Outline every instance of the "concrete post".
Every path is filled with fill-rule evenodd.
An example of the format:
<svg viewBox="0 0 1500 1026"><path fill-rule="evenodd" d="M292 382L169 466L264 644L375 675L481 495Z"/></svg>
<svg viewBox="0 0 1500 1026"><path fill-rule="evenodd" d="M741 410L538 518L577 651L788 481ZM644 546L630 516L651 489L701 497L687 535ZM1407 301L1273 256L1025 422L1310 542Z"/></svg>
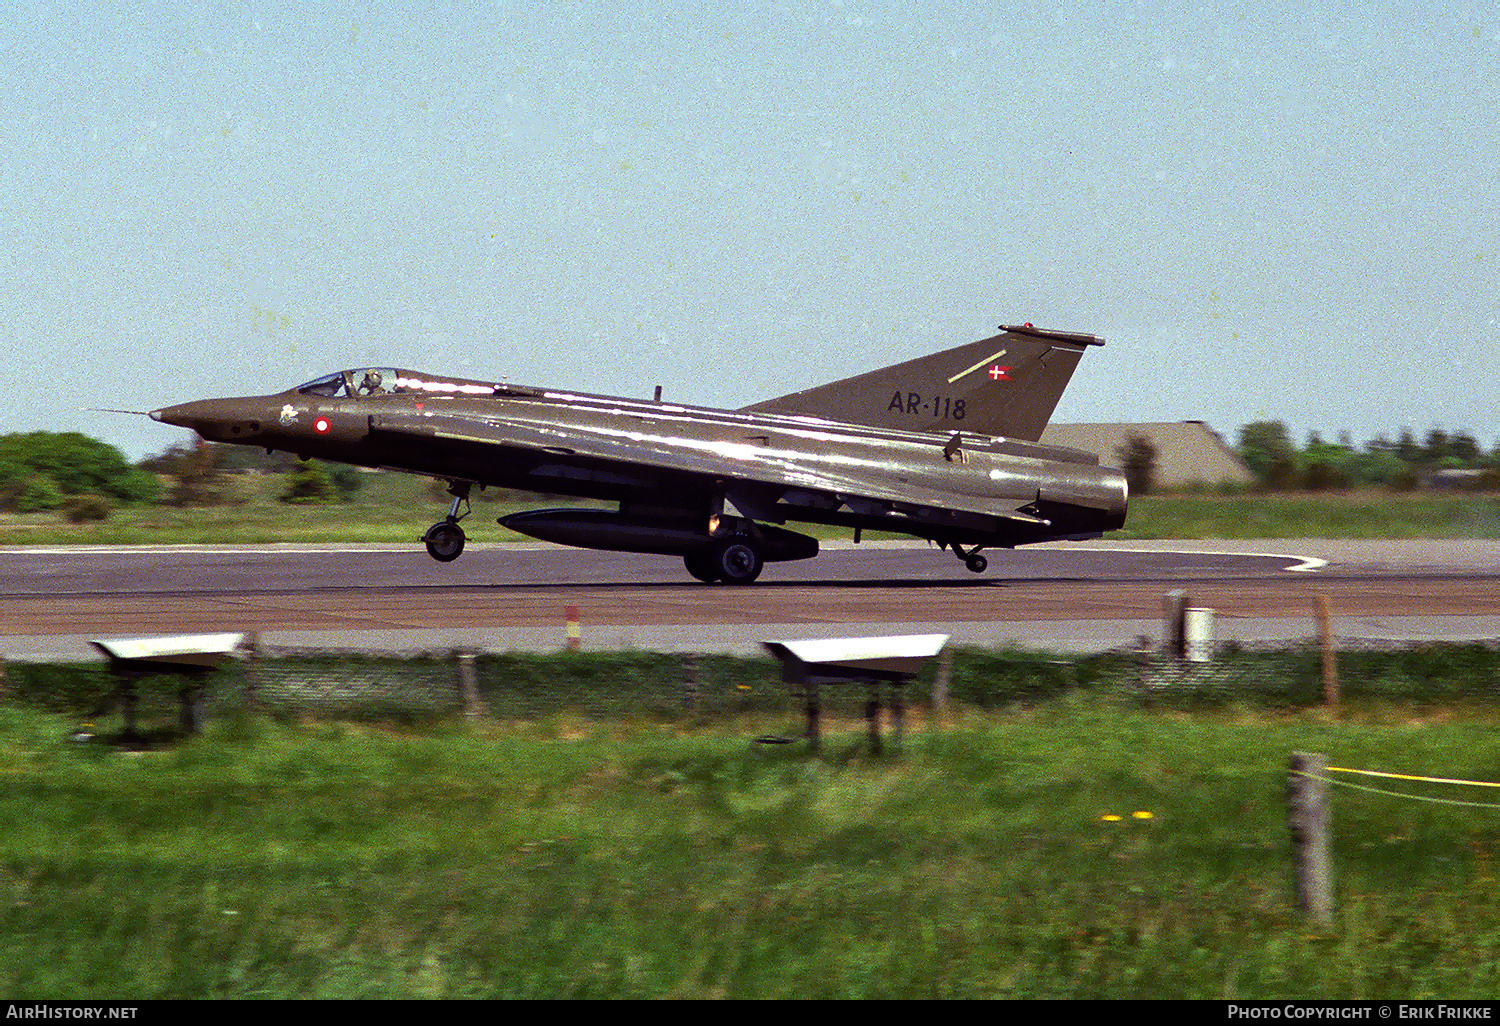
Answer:
<svg viewBox="0 0 1500 1026"><path fill-rule="evenodd" d="M1190 662L1206 662L1211 661L1214 649L1213 633L1214 629L1214 610L1210 608L1190 607L1183 610L1183 645L1185 659Z"/></svg>

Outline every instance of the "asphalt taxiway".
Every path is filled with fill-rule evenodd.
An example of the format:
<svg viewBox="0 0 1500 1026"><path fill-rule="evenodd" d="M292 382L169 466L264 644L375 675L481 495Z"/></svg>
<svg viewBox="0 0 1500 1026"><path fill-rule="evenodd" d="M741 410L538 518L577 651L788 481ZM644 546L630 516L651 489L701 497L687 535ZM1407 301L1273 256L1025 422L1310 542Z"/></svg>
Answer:
<svg viewBox="0 0 1500 1026"><path fill-rule="evenodd" d="M1404 640L1500 639L1500 542L1483 540L1357 541L1069 542L989 553L989 572L974 576L949 555L919 542L827 543L818 559L769 565L759 582L749 587L698 584L673 558L562 548L543 544L473 545L455 564L437 564L417 546L361 545L28 547L0 549L0 656L10 659L93 659L90 638L256 630L265 644L373 651L557 649L565 644L569 608L576 610L583 648L758 653L762 639L945 632L960 643L1084 652L1120 648L1159 634L1163 595L1181 588L1192 604L1215 609L1218 640L1271 641L1314 636L1318 596L1327 596L1340 638Z"/></svg>

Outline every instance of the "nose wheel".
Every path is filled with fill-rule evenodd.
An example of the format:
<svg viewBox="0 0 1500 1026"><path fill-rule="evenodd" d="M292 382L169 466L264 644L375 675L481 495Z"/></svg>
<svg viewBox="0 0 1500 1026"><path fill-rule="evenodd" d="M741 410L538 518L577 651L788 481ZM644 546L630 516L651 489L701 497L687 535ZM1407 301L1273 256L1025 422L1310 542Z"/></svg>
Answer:
<svg viewBox="0 0 1500 1026"><path fill-rule="evenodd" d="M439 562L450 562L458 558L465 548L466 536L458 521L469 514L469 484L456 482L450 485L449 493L454 496L447 519L433 525L427 530L422 539L430 556ZM458 512L461 504L464 508L463 515Z"/></svg>
<svg viewBox="0 0 1500 1026"><path fill-rule="evenodd" d="M458 558L465 546L466 535L462 528L454 521L445 520L430 527L422 539L430 556L439 562L450 562Z"/></svg>
<svg viewBox="0 0 1500 1026"><path fill-rule="evenodd" d="M974 573L984 573L988 567L987 558L980 554L980 546L977 545L966 553L957 543L949 543L956 557L964 563L968 570Z"/></svg>

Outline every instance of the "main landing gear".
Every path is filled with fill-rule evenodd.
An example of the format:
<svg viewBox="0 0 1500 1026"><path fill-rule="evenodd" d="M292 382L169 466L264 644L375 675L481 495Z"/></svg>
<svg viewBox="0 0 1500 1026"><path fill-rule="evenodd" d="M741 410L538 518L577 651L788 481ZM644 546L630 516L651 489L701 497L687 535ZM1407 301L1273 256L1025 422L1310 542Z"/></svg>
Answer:
<svg viewBox="0 0 1500 1026"><path fill-rule="evenodd" d="M446 519L431 526L424 535L422 539L430 556L441 562L452 562L464 551L466 536L458 522L470 512L469 503L470 484L466 482L451 482L448 490L453 499ZM464 507L464 513L459 515L460 504Z"/></svg>
<svg viewBox="0 0 1500 1026"><path fill-rule="evenodd" d="M742 585L753 583L763 568L763 557L755 538L742 535L730 535L713 540L705 547L685 556L684 561L689 572L698 580L707 583L722 581L727 584Z"/></svg>

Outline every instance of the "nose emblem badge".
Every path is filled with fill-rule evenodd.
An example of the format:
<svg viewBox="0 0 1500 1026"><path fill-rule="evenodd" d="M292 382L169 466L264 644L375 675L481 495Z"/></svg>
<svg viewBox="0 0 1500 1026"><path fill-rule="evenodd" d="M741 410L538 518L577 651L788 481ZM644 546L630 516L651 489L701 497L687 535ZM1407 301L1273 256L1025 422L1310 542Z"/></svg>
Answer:
<svg viewBox="0 0 1500 1026"><path fill-rule="evenodd" d="M288 426L294 423L297 418L297 411L292 405L287 404L282 407L279 416L280 423L284 426Z"/></svg>

